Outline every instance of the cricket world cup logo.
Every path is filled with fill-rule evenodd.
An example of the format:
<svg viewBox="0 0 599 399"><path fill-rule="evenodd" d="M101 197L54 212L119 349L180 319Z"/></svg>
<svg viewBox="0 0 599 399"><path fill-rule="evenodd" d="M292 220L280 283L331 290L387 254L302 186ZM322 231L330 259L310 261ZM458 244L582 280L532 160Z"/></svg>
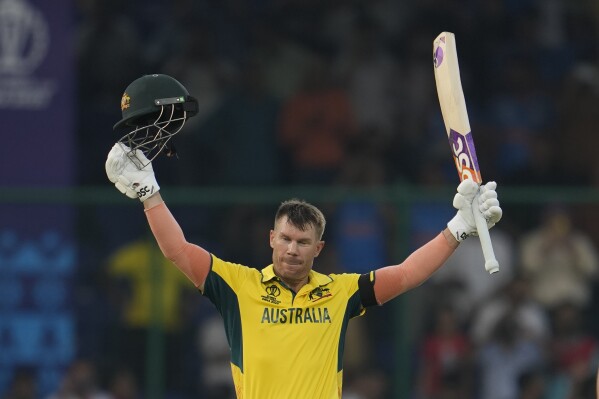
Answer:
<svg viewBox="0 0 599 399"><path fill-rule="evenodd" d="M47 54L49 42L49 33L47 24L41 13L24 0L0 0L0 74L21 75L27 75L34 71L41 63Z"/></svg>

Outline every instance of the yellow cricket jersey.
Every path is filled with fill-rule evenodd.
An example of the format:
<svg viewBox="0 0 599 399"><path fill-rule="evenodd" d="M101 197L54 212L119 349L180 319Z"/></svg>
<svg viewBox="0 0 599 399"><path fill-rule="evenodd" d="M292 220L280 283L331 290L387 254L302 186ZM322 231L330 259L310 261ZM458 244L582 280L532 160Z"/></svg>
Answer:
<svg viewBox="0 0 599 399"><path fill-rule="evenodd" d="M341 397L345 332L350 318L362 315L365 311L361 303L358 286L359 274L336 274L326 275L311 271L309 275L309 282L296 294L277 278L271 265L259 271L242 265L226 262L212 255L211 270L205 282L203 294L213 302L223 317L228 341L231 349L231 364L238 399L337 399Z"/></svg>

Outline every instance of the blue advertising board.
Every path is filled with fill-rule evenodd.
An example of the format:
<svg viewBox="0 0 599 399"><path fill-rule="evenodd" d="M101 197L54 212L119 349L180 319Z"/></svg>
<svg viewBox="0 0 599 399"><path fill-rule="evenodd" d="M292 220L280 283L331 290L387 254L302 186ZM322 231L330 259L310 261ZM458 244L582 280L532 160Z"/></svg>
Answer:
<svg viewBox="0 0 599 399"><path fill-rule="evenodd" d="M74 89L73 3L67 0L0 0L0 183L0 187L67 187L74 184ZM63 373L75 356L76 339L71 287L76 265L76 248L73 238L73 211L68 205L4 204L0 206L0 393L6 392L18 371L25 368L33 373L39 396L43 397L57 388Z"/></svg>

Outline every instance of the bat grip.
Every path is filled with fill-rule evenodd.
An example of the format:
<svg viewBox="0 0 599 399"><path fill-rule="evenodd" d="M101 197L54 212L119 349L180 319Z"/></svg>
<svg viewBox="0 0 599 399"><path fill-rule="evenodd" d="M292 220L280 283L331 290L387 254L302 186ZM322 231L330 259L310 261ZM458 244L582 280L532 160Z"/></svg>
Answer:
<svg viewBox="0 0 599 399"><path fill-rule="evenodd" d="M472 207L477 230L485 261L485 270L491 274L495 273L499 271L499 265L497 260L496 260L487 224L487 223L478 206L478 194L475 199Z"/></svg>

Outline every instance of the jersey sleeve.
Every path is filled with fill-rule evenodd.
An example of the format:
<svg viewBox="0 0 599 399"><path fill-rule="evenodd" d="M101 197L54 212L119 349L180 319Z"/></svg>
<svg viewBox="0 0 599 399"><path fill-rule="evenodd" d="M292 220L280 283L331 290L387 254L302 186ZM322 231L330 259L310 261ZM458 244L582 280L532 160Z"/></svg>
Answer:
<svg viewBox="0 0 599 399"><path fill-rule="evenodd" d="M218 307L220 303L226 302L235 297L246 281L254 275L259 272L255 269L239 264L224 261L212 254L211 257L212 261L212 265L204 284L203 294L211 300Z"/></svg>
<svg viewBox="0 0 599 399"><path fill-rule="evenodd" d="M343 292L348 296L346 312L350 319L351 318L363 315L365 312L365 308L362 304L360 293L359 282L360 275L352 273L341 274L333 275L333 278L341 285Z"/></svg>

